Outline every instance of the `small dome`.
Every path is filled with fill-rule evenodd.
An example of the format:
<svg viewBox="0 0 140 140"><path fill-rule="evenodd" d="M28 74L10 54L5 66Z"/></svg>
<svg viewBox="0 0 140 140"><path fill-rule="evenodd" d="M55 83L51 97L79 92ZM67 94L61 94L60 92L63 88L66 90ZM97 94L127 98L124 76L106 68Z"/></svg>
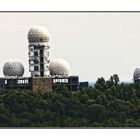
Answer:
<svg viewBox="0 0 140 140"><path fill-rule="evenodd" d="M139 79L140 77L140 68L136 68L134 71L133 76L134 80Z"/></svg>
<svg viewBox="0 0 140 140"><path fill-rule="evenodd" d="M47 28L46 28L42 26L36 26L32 27L30 30L29 28L28 35L28 39L29 43L38 42L49 42L49 37L50 39L49 35L50 36L48 31Z"/></svg>
<svg viewBox="0 0 140 140"><path fill-rule="evenodd" d="M6 62L3 67L3 74L6 76L23 76L24 72L24 68L23 64L17 61L8 61L10 62Z"/></svg>
<svg viewBox="0 0 140 140"><path fill-rule="evenodd" d="M70 67L68 63L68 62L63 59L59 58L55 59L53 59L50 63L50 64L49 68L50 72L51 75L55 75L68 76L70 71Z"/></svg>

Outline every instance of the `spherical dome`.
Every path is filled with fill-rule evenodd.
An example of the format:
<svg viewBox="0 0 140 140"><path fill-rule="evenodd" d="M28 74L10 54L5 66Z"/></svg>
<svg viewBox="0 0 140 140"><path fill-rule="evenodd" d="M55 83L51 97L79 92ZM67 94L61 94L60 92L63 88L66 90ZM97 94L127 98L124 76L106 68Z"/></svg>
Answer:
<svg viewBox="0 0 140 140"><path fill-rule="evenodd" d="M31 29L29 29L28 33L28 37L29 43L38 42L49 42L49 36L50 36L48 31L47 28L46 28L42 26L36 26L32 27Z"/></svg>
<svg viewBox="0 0 140 140"><path fill-rule="evenodd" d="M133 75L134 79L139 79L140 77L140 68L136 68L134 71Z"/></svg>
<svg viewBox="0 0 140 140"><path fill-rule="evenodd" d="M51 60L49 68L50 72L51 75L55 75L68 76L70 71L70 67L68 63L66 63L68 62L63 59L59 58L56 59L52 60Z"/></svg>
<svg viewBox="0 0 140 140"><path fill-rule="evenodd" d="M6 62L3 67L3 72L5 76L23 76L24 72L24 68L23 64L17 61L8 61L10 62Z"/></svg>

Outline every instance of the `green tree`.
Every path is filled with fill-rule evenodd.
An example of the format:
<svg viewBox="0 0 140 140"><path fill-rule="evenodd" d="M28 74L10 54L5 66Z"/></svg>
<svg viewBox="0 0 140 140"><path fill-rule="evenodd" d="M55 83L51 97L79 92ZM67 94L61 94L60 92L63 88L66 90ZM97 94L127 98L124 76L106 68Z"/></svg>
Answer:
<svg viewBox="0 0 140 140"><path fill-rule="evenodd" d="M106 82L104 78L102 77L100 78L98 78L95 84L95 88L99 89L100 91L104 91L106 88Z"/></svg>

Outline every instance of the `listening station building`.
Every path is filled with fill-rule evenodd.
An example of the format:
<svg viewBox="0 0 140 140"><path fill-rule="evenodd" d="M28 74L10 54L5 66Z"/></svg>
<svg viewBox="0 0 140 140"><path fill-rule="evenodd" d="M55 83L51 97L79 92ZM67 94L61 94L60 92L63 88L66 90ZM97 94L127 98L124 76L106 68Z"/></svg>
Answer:
<svg viewBox="0 0 140 140"><path fill-rule="evenodd" d="M46 27L40 26L33 26L28 32L28 42L29 42L28 46L29 66L29 70L32 76L28 77L23 77L24 71L24 67L22 63L18 61L10 61L5 63L3 67L3 73L5 77L0 78L0 90L9 89L19 89L17 88L24 89L31 89L35 92L46 93L57 90L61 85L65 85L68 89L70 91L77 91L79 88L79 77L77 76L71 76L69 75L70 71L70 67L67 61L61 58L57 58L53 59L50 58L50 47L49 42L50 36L48 31Z"/></svg>

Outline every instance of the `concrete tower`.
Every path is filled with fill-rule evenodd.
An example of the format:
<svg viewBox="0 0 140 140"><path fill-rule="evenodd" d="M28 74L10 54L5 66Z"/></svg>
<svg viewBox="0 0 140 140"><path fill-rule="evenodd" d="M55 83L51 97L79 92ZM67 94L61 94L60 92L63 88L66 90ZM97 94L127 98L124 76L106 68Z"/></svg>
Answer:
<svg viewBox="0 0 140 140"><path fill-rule="evenodd" d="M49 66L50 60L49 56L50 54L49 50L50 46L48 45L50 36L48 31L47 28L46 28L42 26L35 26L31 28L28 32L28 39L29 43L28 47L29 51L29 71L31 72L31 76L34 77L48 77L50 75L49 70Z"/></svg>

